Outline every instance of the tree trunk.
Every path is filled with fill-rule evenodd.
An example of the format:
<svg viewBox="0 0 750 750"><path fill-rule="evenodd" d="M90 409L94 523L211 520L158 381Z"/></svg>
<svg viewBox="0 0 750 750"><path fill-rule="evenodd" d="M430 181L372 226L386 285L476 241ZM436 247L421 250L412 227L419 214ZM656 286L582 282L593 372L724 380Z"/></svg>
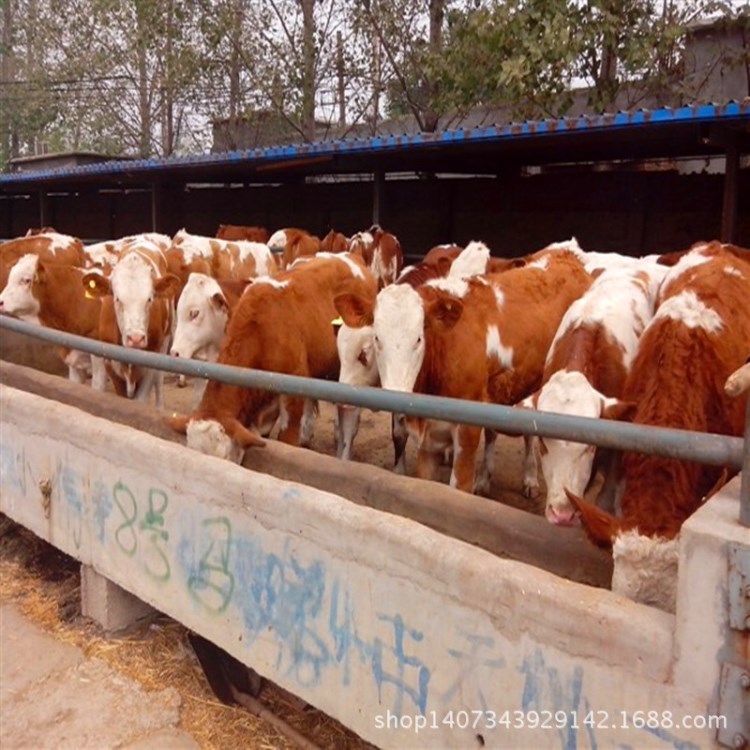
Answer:
<svg viewBox="0 0 750 750"><path fill-rule="evenodd" d="M303 69L302 92L302 129L305 139L311 143L315 138L315 66L316 58L314 34L315 30L314 19L314 0L300 0L303 17Z"/></svg>
<svg viewBox="0 0 750 750"><path fill-rule="evenodd" d="M442 31L445 9L445 0L430 0L429 7L430 16L429 39L429 53L433 59L442 53ZM432 132L437 129L439 114L437 110L437 100L440 93L440 87L437 80L427 80L427 98L425 114L425 130Z"/></svg>

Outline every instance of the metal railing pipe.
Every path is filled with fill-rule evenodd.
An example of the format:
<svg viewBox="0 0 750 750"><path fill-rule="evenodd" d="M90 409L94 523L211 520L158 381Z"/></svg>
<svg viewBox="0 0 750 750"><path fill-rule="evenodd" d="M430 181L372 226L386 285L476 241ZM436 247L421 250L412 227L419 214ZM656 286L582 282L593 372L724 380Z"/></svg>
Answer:
<svg viewBox="0 0 750 750"><path fill-rule="evenodd" d="M0 314L0 327L34 337L54 344L139 366L221 381L233 385L265 389L274 392L355 405L374 410L384 410L419 417L492 428L504 433L538 435L575 441L621 450L629 450L738 469L743 466L743 440L736 437L557 414L494 404L366 387L358 387L327 381L246 368L176 358L166 355L126 348L27 323Z"/></svg>

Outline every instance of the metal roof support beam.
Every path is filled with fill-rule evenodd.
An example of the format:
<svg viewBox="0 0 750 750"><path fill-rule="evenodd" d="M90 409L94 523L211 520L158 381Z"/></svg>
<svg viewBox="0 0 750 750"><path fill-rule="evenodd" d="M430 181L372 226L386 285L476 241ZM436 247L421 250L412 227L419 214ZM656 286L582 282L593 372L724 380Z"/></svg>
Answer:
<svg viewBox="0 0 750 750"><path fill-rule="evenodd" d="M151 184L151 231L156 232L160 231L161 221L162 193L161 185L157 180Z"/></svg>
<svg viewBox="0 0 750 750"><path fill-rule="evenodd" d="M379 225L381 222L383 211L384 192L385 184L385 176L383 170L377 170L373 176L373 198L372 225Z"/></svg>
<svg viewBox="0 0 750 750"><path fill-rule="evenodd" d="M736 240L737 189L739 170L739 150L736 138L731 137L726 147L722 214L721 237L721 242L732 243Z"/></svg>
<svg viewBox="0 0 750 750"><path fill-rule="evenodd" d="M49 225L49 204L46 190L43 189L39 191L39 228L43 228Z"/></svg>

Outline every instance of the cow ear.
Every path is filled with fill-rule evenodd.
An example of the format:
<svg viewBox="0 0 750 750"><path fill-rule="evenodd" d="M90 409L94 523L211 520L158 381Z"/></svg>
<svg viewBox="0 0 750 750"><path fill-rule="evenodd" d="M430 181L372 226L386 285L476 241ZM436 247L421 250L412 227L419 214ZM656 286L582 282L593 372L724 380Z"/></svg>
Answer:
<svg viewBox="0 0 750 750"><path fill-rule="evenodd" d="M442 256L439 256L436 263L438 272L441 277L447 277L450 271L452 265L452 261L450 257L446 255Z"/></svg>
<svg viewBox="0 0 750 750"><path fill-rule="evenodd" d="M34 281L41 284L44 284L46 280L46 269L42 261L39 257L37 260L35 273L34 274Z"/></svg>
<svg viewBox="0 0 750 750"><path fill-rule="evenodd" d="M541 392L542 391L538 390L533 393L527 397L520 401L515 404L516 407L528 409L537 410L538 406L538 400Z"/></svg>
<svg viewBox="0 0 750 750"><path fill-rule="evenodd" d="M361 295L349 293L337 295L334 299L334 306L346 325L352 328L359 328L373 324L374 318L374 303Z"/></svg>
<svg viewBox="0 0 750 750"><path fill-rule="evenodd" d="M461 316L463 309L463 305L461 301L457 299L448 297L441 297L429 303L426 310L428 318L436 320L442 323L445 327L450 328L454 326Z"/></svg>
<svg viewBox="0 0 750 750"><path fill-rule="evenodd" d="M637 405L633 402L610 398L604 398L602 408L602 418L620 421L632 421L635 415Z"/></svg>
<svg viewBox="0 0 750 750"><path fill-rule="evenodd" d="M211 303L216 310L220 312L224 311L223 312L229 315L230 311L229 305L224 295L220 292L215 292L210 299Z"/></svg>
<svg viewBox="0 0 750 750"><path fill-rule="evenodd" d="M88 273L83 276L82 281L86 291L86 296L92 298L103 297L112 294L111 285L108 278L98 273Z"/></svg>
<svg viewBox="0 0 750 750"><path fill-rule="evenodd" d="M181 282L176 275L169 273L155 280L154 287L157 296L162 297L171 297L176 295L178 291Z"/></svg>

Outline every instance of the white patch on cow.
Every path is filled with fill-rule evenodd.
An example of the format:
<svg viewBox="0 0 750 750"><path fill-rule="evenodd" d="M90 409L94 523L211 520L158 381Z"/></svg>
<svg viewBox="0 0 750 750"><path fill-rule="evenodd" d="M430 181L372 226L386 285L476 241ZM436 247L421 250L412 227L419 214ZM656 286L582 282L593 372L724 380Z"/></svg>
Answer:
<svg viewBox="0 0 750 750"><path fill-rule="evenodd" d="M705 256L702 251L708 247L705 243L694 248L689 252L682 256L678 262L669 270L662 283L662 290L666 290L671 283L685 273L711 260L711 256Z"/></svg>
<svg viewBox="0 0 750 750"><path fill-rule="evenodd" d="M404 267L401 272L397 277L395 283L399 283L416 268L414 267L416 266L410 265Z"/></svg>
<svg viewBox="0 0 750 750"><path fill-rule="evenodd" d="M76 244L76 239L71 236L58 233L49 232L40 234L39 236L47 238L51 241L48 250L55 254L59 252L64 252L68 250Z"/></svg>
<svg viewBox="0 0 750 750"><path fill-rule="evenodd" d="M654 315L657 285L645 282L639 277L639 269L635 266L631 268L613 268L601 274L583 296L573 302L563 316L548 354L547 361L551 359L558 341L580 326L601 326L607 333L612 342L621 348L624 366L628 371L636 353L638 342L646 325Z"/></svg>
<svg viewBox="0 0 750 750"><path fill-rule="evenodd" d="M177 232L174 238L174 244L181 252L187 263L191 262L195 257L211 260L214 254L212 243L218 243L225 251L229 243L223 240L197 235L190 234L186 230L182 229Z"/></svg>
<svg viewBox="0 0 750 750"><path fill-rule="evenodd" d="M495 285L491 285L495 297L496 303L498 310L501 310L504 305L505 301L505 294L503 290L500 286Z"/></svg>
<svg viewBox="0 0 750 750"><path fill-rule="evenodd" d="M487 327L486 342L486 351L487 357L495 357L504 369L511 369L513 365L513 347L507 347L502 343L499 330L497 325L492 324Z"/></svg>
<svg viewBox="0 0 750 750"><path fill-rule="evenodd" d="M224 428L219 422L212 420L200 420L194 419L189 422L187 428L187 447L205 454L229 460L235 463L241 463L244 455L244 449L237 445L227 434Z"/></svg>
<svg viewBox="0 0 750 750"><path fill-rule="evenodd" d="M95 266L111 268L115 265L119 257L119 254L116 249L116 243L109 241L95 243L84 247L84 251L87 266Z"/></svg>
<svg viewBox="0 0 750 750"><path fill-rule="evenodd" d="M448 278L466 279L475 276L485 274L490 257L490 250L484 243L477 241L472 241L462 250L452 264L448 274Z"/></svg>
<svg viewBox="0 0 750 750"><path fill-rule="evenodd" d="M357 248L354 247L355 244L361 244L366 247L370 247L374 244L374 239L373 235L369 232L360 232L353 235L350 239L350 244L353 250Z"/></svg>
<svg viewBox="0 0 750 750"><path fill-rule="evenodd" d="M374 349L374 334L372 326L364 326L360 328L351 328L344 324L339 327L336 341L340 364L339 382L354 386L376 386L379 382L379 374Z"/></svg>
<svg viewBox="0 0 750 750"><path fill-rule="evenodd" d="M670 613L675 613L677 585L679 538L669 540L642 536L636 531L625 532L617 536L613 544L613 553L614 567L612 581L612 591L640 603L656 607Z"/></svg>
<svg viewBox="0 0 750 750"><path fill-rule="evenodd" d="M453 278L448 277L432 279L426 282L424 286L429 286L445 292L459 298L465 297L469 291L469 284L464 278Z"/></svg>
<svg viewBox="0 0 750 750"><path fill-rule="evenodd" d="M662 302L653 319L652 324L661 319L668 318L682 323L689 328L700 328L709 333L716 333L722 330L724 326L721 316L714 310L703 303L692 290L686 290Z"/></svg>
<svg viewBox="0 0 750 750"><path fill-rule="evenodd" d="M558 251L569 251L573 253L578 257L582 259L587 255L580 246L575 237L572 237L568 240L552 243L546 246L543 250Z"/></svg>
<svg viewBox="0 0 750 750"><path fill-rule="evenodd" d="M351 258L348 254L340 253L319 252L314 257L318 258L333 259L345 263L349 268L353 277L364 279L364 273L362 268L354 261Z"/></svg>
<svg viewBox="0 0 750 750"><path fill-rule="evenodd" d="M268 275L272 272L274 266L273 256L269 247L265 243L246 241L237 241L237 245L239 249L240 261L245 262L249 256L254 258L257 276Z"/></svg>
<svg viewBox="0 0 750 750"><path fill-rule="evenodd" d="M268 247L272 249L277 251L282 250L286 247L287 241L287 236L285 230L278 230L273 233L269 239L268 243Z"/></svg>
<svg viewBox="0 0 750 750"><path fill-rule="evenodd" d="M546 270L549 266L550 262L550 256L544 256L532 262L527 264L526 268L537 268L542 270Z"/></svg>
<svg viewBox="0 0 750 750"><path fill-rule="evenodd" d="M216 280L204 274L192 272L178 300L176 312L176 325L173 342L170 351L172 355L187 359L192 358L205 361L216 361L224 335L229 313L223 308L217 307L212 300L215 294L223 295L221 288Z"/></svg>
<svg viewBox="0 0 750 750"><path fill-rule="evenodd" d="M375 308L373 328L376 360L381 379L381 383L384 388L401 391L412 391L423 362L425 350L424 335L424 309L420 295L409 285L391 285L384 288L378 295Z"/></svg>
<svg viewBox="0 0 750 750"><path fill-rule="evenodd" d="M253 281L253 285L266 284L271 286L277 289L282 289L289 285L289 279L282 281L278 280L272 277L260 277ZM245 293L247 290L245 288Z"/></svg>
<svg viewBox="0 0 750 750"><path fill-rule="evenodd" d="M40 303L33 293L32 289L37 270L39 257L35 254L26 254L20 258L10 270L7 283L0 296L1 307L0 311L13 315L24 321L38 324L42 324L39 317L40 309Z"/></svg>
<svg viewBox="0 0 750 750"><path fill-rule="evenodd" d="M741 279L745 278L744 274L737 268L732 266L723 268L723 273L728 276L733 276Z"/></svg>

